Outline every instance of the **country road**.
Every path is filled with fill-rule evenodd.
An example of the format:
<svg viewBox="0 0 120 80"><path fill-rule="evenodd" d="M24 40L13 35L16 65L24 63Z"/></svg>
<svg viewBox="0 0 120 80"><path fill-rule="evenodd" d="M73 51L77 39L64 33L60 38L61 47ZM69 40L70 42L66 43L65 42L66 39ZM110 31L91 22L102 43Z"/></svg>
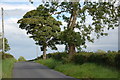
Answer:
<svg viewBox="0 0 120 80"><path fill-rule="evenodd" d="M13 74L13 78L72 78L61 73L48 68L48 67L42 65L34 62L19 62L14 64Z"/></svg>

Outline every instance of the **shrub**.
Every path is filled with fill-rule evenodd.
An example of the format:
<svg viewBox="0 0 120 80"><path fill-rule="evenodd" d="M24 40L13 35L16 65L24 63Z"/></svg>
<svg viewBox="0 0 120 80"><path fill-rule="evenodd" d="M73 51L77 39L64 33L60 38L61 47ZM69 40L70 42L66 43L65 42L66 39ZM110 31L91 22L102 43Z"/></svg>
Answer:
<svg viewBox="0 0 120 80"><path fill-rule="evenodd" d="M116 65L116 67L120 69L120 53L115 56L115 61L114 61Z"/></svg>
<svg viewBox="0 0 120 80"><path fill-rule="evenodd" d="M14 58L14 56L8 53L5 53L4 56L6 58ZM0 52L0 56L2 56L2 52Z"/></svg>
<svg viewBox="0 0 120 80"><path fill-rule="evenodd" d="M116 67L119 69L120 69L120 53L113 51L109 51L109 53L100 53L86 52L80 52L75 54L71 56L67 55L67 53L63 52L59 53L61 52L52 53L48 54L47 55L48 58L52 58L56 60L60 60L64 63L69 63L73 62L71 63L82 64L88 62L99 64L105 65L109 66Z"/></svg>
<svg viewBox="0 0 120 80"><path fill-rule="evenodd" d="M81 54L74 54L71 59L71 62L73 62L77 64L82 64L86 62L86 56Z"/></svg>
<svg viewBox="0 0 120 80"><path fill-rule="evenodd" d="M59 52L55 52L57 53L53 53L47 54L48 59L49 58L52 58L58 60L63 60L63 57L67 57L67 53L63 52L61 53Z"/></svg>
<svg viewBox="0 0 120 80"><path fill-rule="evenodd" d="M91 62L100 64L104 64L105 63L107 59L106 54L102 53L94 53L92 54L88 57L87 62Z"/></svg>
<svg viewBox="0 0 120 80"><path fill-rule="evenodd" d="M96 53L106 53L106 52L100 49L98 49Z"/></svg>
<svg viewBox="0 0 120 80"><path fill-rule="evenodd" d="M8 53L5 53L5 58L14 58L14 56Z"/></svg>
<svg viewBox="0 0 120 80"><path fill-rule="evenodd" d="M18 61L25 61L27 60L23 57L21 55L18 59Z"/></svg>

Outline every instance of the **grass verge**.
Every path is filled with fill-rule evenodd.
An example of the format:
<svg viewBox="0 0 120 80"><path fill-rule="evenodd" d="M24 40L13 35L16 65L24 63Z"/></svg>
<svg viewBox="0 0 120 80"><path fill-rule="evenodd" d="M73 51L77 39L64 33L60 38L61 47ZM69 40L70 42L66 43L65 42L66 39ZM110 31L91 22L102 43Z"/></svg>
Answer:
<svg viewBox="0 0 120 80"><path fill-rule="evenodd" d="M2 61L2 78L12 78L12 72L14 64L16 61L16 59L12 58L7 58L3 60Z"/></svg>
<svg viewBox="0 0 120 80"><path fill-rule="evenodd" d="M118 78L120 73L118 73L120 72L114 69L109 68L101 65L98 65L94 63L85 63L81 65L77 65L72 63L68 63L64 64L60 61L57 61L53 59L49 59L45 60L38 60L35 62L48 66L50 68L54 69L63 73L66 75L77 78Z"/></svg>

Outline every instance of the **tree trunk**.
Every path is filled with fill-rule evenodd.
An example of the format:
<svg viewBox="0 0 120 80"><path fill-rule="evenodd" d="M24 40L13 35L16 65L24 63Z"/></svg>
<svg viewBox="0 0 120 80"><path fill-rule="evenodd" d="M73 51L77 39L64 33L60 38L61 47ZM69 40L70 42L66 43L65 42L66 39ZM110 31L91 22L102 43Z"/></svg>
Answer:
<svg viewBox="0 0 120 80"><path fill-rule="evenodd" d="M46 48L48 47L44 46L43 49L43 59L46 59Z"/></svg>
<svg viewBox="0 0 120 80"><path fill-rule="evenodd" d="M75 46L76 45L69 45L69 52L68 50L69 55L72 55L76 53Z"/></svg>
<svg viewBox="0 0 120 80"><path fill-rule="evenodd" d="M78 11L77 6L74 5L78 4L76 2L72 2L72 5L75 7L73 7L71 15L70 20L68 24L68 28L72 30L74 30L75 26L76 26L77 14ZM69 50L70 51L68 51L71 56L73 54L76 53L75 47L77 46L73 44L68 44Z"/></svg>

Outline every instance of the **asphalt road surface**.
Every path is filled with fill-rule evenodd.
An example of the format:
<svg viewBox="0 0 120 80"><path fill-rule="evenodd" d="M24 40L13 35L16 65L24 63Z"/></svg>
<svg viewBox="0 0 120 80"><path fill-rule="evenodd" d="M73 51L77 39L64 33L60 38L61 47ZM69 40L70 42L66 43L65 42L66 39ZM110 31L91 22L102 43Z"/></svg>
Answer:
<svg viewBox="0 0 120 80"><path fill-rule="evenodd" d="M34 62L19 62L14 64L13 74L13 78L72 78L61 73L48 68L48 67L42 65Z"/></svg>

